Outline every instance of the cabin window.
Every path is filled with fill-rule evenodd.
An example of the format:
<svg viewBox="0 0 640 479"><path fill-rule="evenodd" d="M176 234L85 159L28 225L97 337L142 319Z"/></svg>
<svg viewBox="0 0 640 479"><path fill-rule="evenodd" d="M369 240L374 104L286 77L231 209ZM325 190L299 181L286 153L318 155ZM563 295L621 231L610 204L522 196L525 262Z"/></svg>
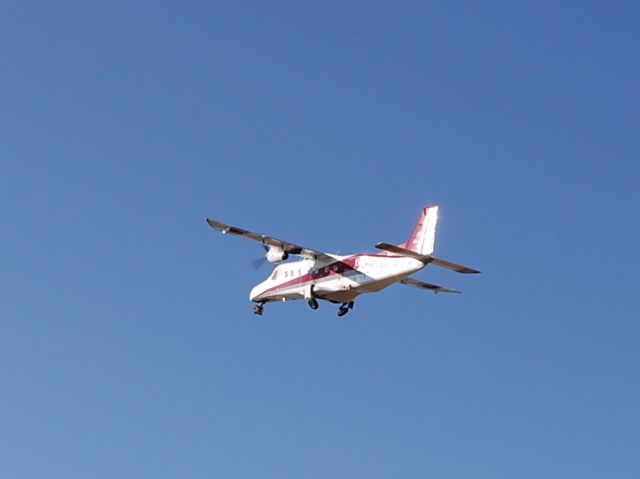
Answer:
<svg viewBox="0 0 640 479"><path fill-rule="evenodd" d="M298 276L302 275L302 272L300 268L298 271Z"/></svg>

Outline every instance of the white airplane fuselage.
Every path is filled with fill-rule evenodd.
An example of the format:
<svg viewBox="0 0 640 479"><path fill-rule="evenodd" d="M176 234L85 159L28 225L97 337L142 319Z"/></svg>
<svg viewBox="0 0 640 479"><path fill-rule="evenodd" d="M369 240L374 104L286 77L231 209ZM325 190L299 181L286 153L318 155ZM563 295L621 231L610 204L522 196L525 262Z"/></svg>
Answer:
<svg viewBox="0 0 640 479"><path fill-rule="evenodd" d="M361 294L379 291L408 277L427 265L415 258L384 254L358 254L347 256L327 255L331 260L318 261L310 259L284 262L276 266L269 277L251 290L250 301L262 303L317 298L339 303L349 303Z"/></svg>

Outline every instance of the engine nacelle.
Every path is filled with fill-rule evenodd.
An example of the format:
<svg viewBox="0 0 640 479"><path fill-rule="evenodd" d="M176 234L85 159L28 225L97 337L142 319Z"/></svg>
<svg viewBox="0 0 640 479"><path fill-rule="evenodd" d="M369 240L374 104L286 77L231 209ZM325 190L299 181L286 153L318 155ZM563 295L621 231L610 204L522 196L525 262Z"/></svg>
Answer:
<svg viewBox="0 0 640 479"><path fill-rule="evenodd" d="M269 262L274 263L278 263L284 261L290 257L288 253L279 248L274 247L270 247L266 254L266 258Z"/></svg>

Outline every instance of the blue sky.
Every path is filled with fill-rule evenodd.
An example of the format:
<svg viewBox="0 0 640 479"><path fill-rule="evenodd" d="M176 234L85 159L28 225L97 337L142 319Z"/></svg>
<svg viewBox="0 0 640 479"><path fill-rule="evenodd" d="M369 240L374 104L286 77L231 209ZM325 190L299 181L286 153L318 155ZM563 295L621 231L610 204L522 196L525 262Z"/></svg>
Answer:
<svg viewBox="0 0 640 479"><path fill-rule="evenodd" d="M3 215L0 292L0 476L16 478L206 478L371 478L406 477L637 478L640 474L640 388L638 300L640 74L637 2L223 2L6 2L0 20L0 211ZM253 316L247 294L270 270L253 271L251 263L262 251L249 242L222 236L205 225L207 216L327 251L370 252L377 241L404 242L422 206L440 204L437 255L484 271L474 278L428 267L418 278L465 291L463 295L431 295L399 286L360 299L346 318L337 318L333 304L312 312L305 303L268 305L261 321Z"/></svg>

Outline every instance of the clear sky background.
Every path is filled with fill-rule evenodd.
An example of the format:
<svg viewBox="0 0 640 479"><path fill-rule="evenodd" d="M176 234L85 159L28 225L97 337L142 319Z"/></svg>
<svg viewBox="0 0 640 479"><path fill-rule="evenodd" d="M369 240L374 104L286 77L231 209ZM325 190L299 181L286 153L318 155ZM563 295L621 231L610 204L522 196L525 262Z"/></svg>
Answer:
<svg viewBox="0 0 640 479"><path fill-rule="evenodd" d="M640 305L639 292L640 6L636 1L428 2L37 2L4 0L0 17L0 437L0 476L8 478L456 478L640 478ZM462 295L432 295L400 286L358 299L355 309L342 319L328 302L314 312L303 302L267 305L262 321L253 316L247 293L270 272L250 267L262 250L250 242L223 236L206 226L207 216L330 252L373 251L376 241L404 242L423 205L440 204L437 255L484 271L472 277L428 267L416 277L464 291Z"/></svg>

